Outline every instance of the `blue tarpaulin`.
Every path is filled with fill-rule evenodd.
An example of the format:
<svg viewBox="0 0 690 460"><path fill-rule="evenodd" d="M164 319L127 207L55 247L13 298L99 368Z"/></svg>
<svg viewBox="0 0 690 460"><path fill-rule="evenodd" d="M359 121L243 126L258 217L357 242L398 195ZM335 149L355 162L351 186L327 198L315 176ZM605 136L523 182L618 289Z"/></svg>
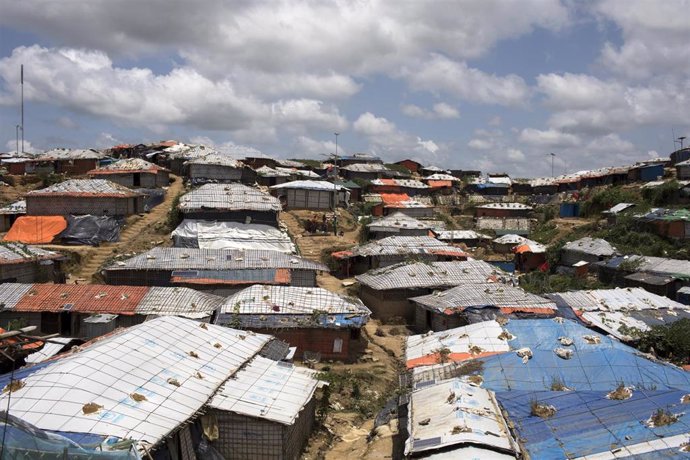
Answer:
<svg viewBox="0 0 690 460"><path fill-rule="evenodd" d="M630 400L613 400L606 397L608 392L590 391L514 391L497 393L497 399L507 413L531 458L573 458L621 449L616 458L628 457L625 446L637 445L636 449L650 451L648 455L638 454L633 458L679 458L690 454L681 453L677 447L668 449L665 455L660 455L659 450L664 450L664 437L669 445L673 445L672 436L685 435L690 431L690 414L686 414L688 405L681 402L687 391L652 391L635 389ZM649 426L645 423L659 409L678 416L678 421L669 425L658 427ZM557 410L552 417L542 418L531 414L532 401L553 406Z"/></svg>

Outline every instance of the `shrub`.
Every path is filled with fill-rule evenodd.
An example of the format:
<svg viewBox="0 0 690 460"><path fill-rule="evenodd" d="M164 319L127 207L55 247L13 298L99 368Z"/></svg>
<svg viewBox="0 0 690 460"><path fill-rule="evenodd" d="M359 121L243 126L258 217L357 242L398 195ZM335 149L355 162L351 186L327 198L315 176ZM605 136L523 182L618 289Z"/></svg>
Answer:
<svg viewBox="0 0 690 460"><path fill-rule="evenodd" d="M653 351L659 356L680 364L686 364L690 359L690 319L684 318L667 325L657 325L642 333L640 338L639 347L642 351L649 352Z"/></svg>
<svg viewBox="0 0 690 460"><path fill-rule="evenodd" d="M601 212L606 210L619 203L623 202L639 204L642 200L636 191L629 189L625 189L619 186L607 188L596 191L586 200L582 203L581 212L581 216L588 217L598 216Z"/></svg>

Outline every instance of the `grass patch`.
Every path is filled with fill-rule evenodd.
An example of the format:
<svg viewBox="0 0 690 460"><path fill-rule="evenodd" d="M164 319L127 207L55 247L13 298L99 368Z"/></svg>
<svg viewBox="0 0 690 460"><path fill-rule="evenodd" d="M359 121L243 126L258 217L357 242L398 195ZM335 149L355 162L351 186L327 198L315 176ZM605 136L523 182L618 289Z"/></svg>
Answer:
<svg viewBox="0 0 690 460"><path fill-rule="evenodd" d="M562 292L574 290L583 290L600 289L609 287L595 279L585 278L578 278L566 275L545 273L540 271L535 271L524 275L520 279L520 287L526 291L538 295L555 292Z"/></svg>

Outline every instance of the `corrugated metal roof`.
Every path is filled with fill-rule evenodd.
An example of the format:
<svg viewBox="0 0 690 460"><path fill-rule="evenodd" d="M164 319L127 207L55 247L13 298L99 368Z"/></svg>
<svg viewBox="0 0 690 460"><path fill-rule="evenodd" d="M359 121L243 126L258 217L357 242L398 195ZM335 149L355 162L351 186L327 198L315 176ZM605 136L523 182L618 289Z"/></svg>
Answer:
<svg viewBox="0 0 690 460"><path fill-rule="evenodd" d="M52 185L46 188L32 191L27 194L28 197L35 196L94 196L117 197L126 197L141 196L142 194L108 180L100 179L71 179L60 183Z"/></svg>
<svg viewBox="0 0 690 460"><path fill-rule="evenodd" d="M622 262L626 260L630 261L636 267L635 271L652 273L662 275L667 275L679 278L690 278L690 261L686 260L662 258L658 257L638 256L623 257L611 259L609 263L616 267Z"/></svg>
<svg viewBox="0 0 690 460"><path fill-rule="evenodd" d="M463 285L441 292L419 297L415 297L410 300L425 308L439 313L451 315L469 308L482 308L486 307L505 308L514 311L530 312L535 311L539 313L546 312L555 313L556 305L553 301L527 292L520 288L504 284L488 284L480 287Z"/></svg>
<svg viewBox="0 0 690 460"><path fill-rule="evenodd" d="M0 214L26 214L26 200L21 200L16 202L12 203L0 208Z"/></svg>
<svg viewBox="0 0 690 460"><path fill-rule="evenodd" d="M391 236L378 240L374 240L362 245L355 247L350 250L353 257L366 257L400 255L427 254L432 255L443 251L443 255L456 255L459 257L466 257L469 255L457 247L451 246L430 236Z"/></svg>
<svg viewBox="0 0 690 460"><path fill-rule="evenodd" d="M88 175L125 173L144 172L156 173L158 171L166 171L166 169L155 164L139 158L126 158L88 172Z"/></svg>
<svg viewBox="0 0 690 460"><path fill-rule="evenodd" d="M258 189L241 184L232 183L228 184L206 184L182 196L179 203L179 209L184 213L199 211L225 210L232 211L281 211L282 207L278 199Z"/></svg>
<svg viewBox="0 0 690 460"><path fill-rule="evenodd" d="M447 174L440 173L436 173L428 176L424 178L424 180L441 181L461 182L461 179L457 178L454 176Z"/></svg>
<svg viewBox="0 0 690 460"><path fill-rule="evenodd" d="M603 213L615 215L632 207L637 206L633 203L618 203L606 211Z"/></svg>
<svg viewBox="0 0 690 460"><path fill-rule="evenodd" d="M286 159L275 159L277 165L287 168L304 168L306 165L303 163L298 161Z"/></svg>
<svg viewBox="0 0 690 460"><path fill-rule="evenodd" d="M477 209L491 209L512 210L532 210L533 208L527 205L521 203L511 202L503 202L501 203L489 203L476 206Z"/></svg>
<svg viewBox="0 0 690 460"><path fill-rule="evenodd" d="M62 255L56 252L46 250L38 247L25 245L18 243L0 242L0 265L4 264L19 263L35 260L52 259L57 259L63 257Z"/></svg>
<svg viewBox="0 0 690 460"><path fill-rule="evenodd" d="M413 391L410 397L408 427L409 436L405 444L405 455L434 451L460 444L469 444L481 446L487 446L509 452L519 453L519 447L512 437L492 391L467 384L458 378Z"/></svg>
<svg viewBox="0 0 690 460"><path fill-rule="evenodd" d="M105 313L131 315L135 314L135 309L150 288L142 286L81 285L67 284L34 284L16 304L13 310L21 312L57 312L66 311L82 313Z"/></svg>
<svg viewBox="0 0 690 460"><path fill-rule="evenodd" d="M277 166L275 169L279 172L286 173L290 175L294 175L312 179L317 179L321 177L316 173L312 171L308 170L289 168L281 167Z"/></svg>
<svg viewBox="0 0 690 460"><path fill-rule="evenodd" d="M257 356L222 386L209 403L209 407L220 410L272 421L285 425L292 425L299 415L301 411L311 400L319 383L316 377L317 372L312 370L295 366L289 363L275 361Z"/></svg>
<svg viewBox="0 0 690 460"><path fill-rule="evenodd" d="M446 361L459 362L499 353L506 353L510 351L508 340L511 336L507 334L498 322L491 320L437 332L429 332L424 334L408 336L406 340L406 349L405 353L406 365L408 369L420 366L432 365L443 362L440 351L446 348L447 352Z"/></svg>
<svg viewBox="0 0 690 460"><path fill-rule="evenodd" d="M371 270L364 274L356 276L357 281L364 285L376 290L427 288L438 288L455 286L461 284L483 284L497 281L502 278L507 279L509 275L487 262L476 260L470 261L442 262L399 264L379 269Z"/></svg>
<svg viewBox="0 0 690 460"><path fill-rule="evenodd" d="M10 393L1 393L0 402L15 416L44 430L89 434L132 440L154 446L202 409L217 390L267 343L271 340L270 336L210 325L200 326L199 322L173 317L162 317L131 327L97 342L81 351L67 356L49 364L23 379L24 386L12 392L11 404L8 398Z"/></svg>
<svg viewBox="0 0 690 460"><path fill-rule="evenodd" d="M312 190L333 191L334 189L338 190L342 190L347 189L340 185L335 184L331 182L324 181L302 180L298 180L276 185L270 187L270 189L297 189Z"/></svg>
<svg viewBox="0 0 690 460"><path fill-rule="evenodd" d="M276 327L322 327L331 328L362 327L367 321L371 313L358 298L344 297L321 288L284 286L253 285L227 298L221 308L218 324L228 324L238 318L243 327L263 328Z"/></svg>
<svg viewBox="0 0 690 460"><path fill-rule="evenodd" d="M690 315L690 307L662 296L657 295L640 288L616 288L618 289L578 291L547 294L547 296L559 304L571 308L577 316L587 323L597 327L622 340L628 341L634 339L636 334L648 330L651 325L669 323Z"/></svg>
<svg viewBox="0 0 690 460"><path fill-rule="evenodd" d="M526 238L518 235L512 234L507 234L498 238L492 239L493 243L507 245L511 244L516 245L521 244L529 240Z"/></svg>
<svg viewBox="0 0 690 460"><path fill-rule="evenodd" d="M372 231L377 231L408 228L411 229L429 229L431 228L429 224L418 220L398 211L387 216L375 220L366 226Z"/></svg>
<svg viewBox="0 0 690 460"><path fill-rule="evenodd" d="M192 289L180 287L150 287L135 309L135 314L148 315L173 315L196 319L204 318L212 315L215 310L219 308L224 299L221 297Z"/></svg>
<svg viewBox="0 0 690 460"><path fill-rule="evenodd" d="M0 286L0 305L2 305L2 310L12 310L23 296L32 288L32 284L18 283L2 283Z"/></svg>
<svg viewBox="0 0 690 460"><path fill-rule="evenodd" d="M585 237L575 241L569 242L563 246L563 250L570 251L575 251L587 254L604 257L610 257L616 253L616 249L609 243L606 240L598 238Z"/></svg>
<svg viewBox="0 0 690 460"><path fill-rule="evenodd" d="M106 269L109 270L131 269L144 270L154 269L161 270L229 270L274 269L280 268L328 271L328 267L323 264L300 257L269 250L225 250L182 248L170 248L156 247L146 252L126 260L117 262Z"/></svg>

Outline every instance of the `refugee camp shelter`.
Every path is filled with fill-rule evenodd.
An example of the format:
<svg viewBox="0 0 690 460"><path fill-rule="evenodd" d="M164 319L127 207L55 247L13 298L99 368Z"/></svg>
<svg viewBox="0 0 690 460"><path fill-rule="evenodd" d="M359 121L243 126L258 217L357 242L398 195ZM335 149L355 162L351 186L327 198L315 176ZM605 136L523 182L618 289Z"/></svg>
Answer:
<svg viewBox="0 0 690 460"><path fill-rule="evenodd" d="M461 249L438 240L430 236L392 236L385 238L371 241L347 250L332 253L333 258L344 262L346 266L343 270L348 277L354 274L361 274L369 270L394 265L410 259L429 261L467 260L468 254Z"/></svg>
<svg viewBox="0 0 690 460"><path fill-rule="evenodd" d="M277 197L286 209L333 210L335 205L345 207L349 206L349 190L343 186L324 181L308 180L299 180L277 185L270 187L271 193Z"/></svg>
<svg viewBox="0 0 690 460"><path fill-rule="evenodd" d="M431 218L434 214L434 209L430 197L411 197L405 193L382 193L378 195L381 201L380 210L376 208L372 209L372 215L389 215L399 213L405 214L411 217L418 218Z"/></svg>
<svg viewBox="0 0 690 460"><path fill-rule="evenodd" d="M83 175L98 167L100 161L106 157L106 153L93 149L68 149L58 148L44 152L31 161L32 165L27 164L26 169L22 173L53 173L71 175Z"/></svg>
<svg viewBox="0 0 690 460"><path fill-rule="evenodd" d="M144 212L144 195L118 184L102 179L71 179L42 189L31 191L26 195L27 215L32 216L60 216L89 214L99 216L103 215L112 216L127 216Z"/></svg>
<svg viewBox="0 0 690 460"><path fill-rule="evenodd" d="M435 290L446 289L460 285L482 285L494 282L504 282L509 280L509 275L486 262L477 260L452 262L405 263L373 270L355 277L359 284L359 297L372 312L374 317L383 321L393 318L400 318L413 325L415 318L415 307L408 299L432 293Z"/></svg>
<svg viewBox="0 0 690 460"><path fill-rule="evenodd" d="M396 212L380 218L376 219L367 225L370 239L381 239L390 236L425 236L430 234L431 227L428 223L416 219L400 212Z"/></svg>
<svg viewBox="0 0 690 460"><path fill-rule="evenodd" d="M411 196L424 194L428 194L431 188L430 186L418 180L410 179L375 179L370 182L370 191L374 193L405 193Z"/></svg>
<svg viewBox="0 0 690 460"><path fill-rule="evenodd" d="M653 232L664 237L677 240L690 240L690 210L686 209L671 209L657 208L642 216L637 217L639 220L645 222L651 227Z"/></svg>
<svg viewBox="0 0 690 460"><path fill-rule="evenodd" d="M119 327L129 327L158 316L179 316L207 322L223 302L223 298L191 289L178 287L117 286L88 284L0 283L0 298L4 305L0 313L0 324L6 324L11 321L20 321L28 325L35 326L42 332L48 334L58 333L63 336L88 339L108 333Z"/></svg>
<svg viewBox="0 0 690 460"><path fill-rule="evenodd" d="M268 186L268 187L291 181L291 174L286 171L280 171L274 168L267 166L263 166L255 170L257 177L257 183L262 186Z"/></svg>
<svg viewBox="0 0 690 460"><path fill-rule="evenodd" d="M255 178L255 173L249 168L244 165L241 161L234 159L230 156L219 152L212 152L205 155L193 158L185 162L184 167L186 172L185 176L193 183L222 182L220 183L236 182L253 183Z"/></svg>
<svg viewBox="0 0 690 460"><path fill-rule="evenodd" d="M180 198L178 207L185 219L251 223L278 226L278 214L282 208L280 202L274 197L258 189L240 184L205 184L187 193Z"/></svg>
<svg viewBox="0 0 690 460"><path fill-rule="evenodd" d="M478 217L476 227L479 230L493 230L497 236L509 234L515 234L523 236L528 236L531 230L534 220L527 218L506 218Z"/></svg>
<svg viewBox="0 0 690 460"><path fill-rule="evenodd" d="M502 253L512 253L513 248L530 240L522 236L514 234L506 234L492 240L492 245L495 252Z"/></svg>
<svg viewBox="0 0 690 460"><path fill-rule="evenodd" d="M528 217L532 209L530 206L519 203L487 203L475 207L475 213L476 217L514 218L523 217Z"/></svg>
<svg viewBox="0 0 690 460"><path fill-rule="evenodd" d="M28 216L24 215L17 218L3 239L6 242L10 242L28 244L45 244L52 243L67 227L67 219L62 216Z"/></svg>
<svg viewBox="0 0 690 460"><path fill-rule="evenodd" d="M296 247L287 233L272 226L263 224L200 220L192 219L185 219L172 233L174 247L210 249L258 249L273 250L289 254L296 252Z"/></svg>
<svg viewBox="0 0 690 460"><path fill-rule="evenodd" d="M598 238L585 237L571 242L566 243L561 250L560 259L562 265L571 266L578 262L583 261L593 263L601 261L611 257L616 254L616 249L609 243L605 240Z"/></svg>
<svg viewBox="0 0 690 460"><path fill-rule="evenodd" d="M546 256L547 247L546 246L534 241L526 239L525 241L515 246L512 250L515 255L515 266L516 270L526 273L535 270L540 269L545 270L547 261Z"/></svg>
<svg viewBox="0 0 690 460"><path fill-rule="evenodd" d="M690 180L690 159L675 164L676 172L676 178L679 180Z"/></svg>
<svg viewBox="0 0 690 460"><path fill-rule="evenodd" d="M371 312L356 298L342 296L324 289L315 287L311 288L286 286L254 285L228 297L221 308L217 319L216 324L270 334L296 348L296 356L300 357L317 355L322 359L353 360L366 345L361 334L361 329L367 322Z"/></svg>
<svg viewBox="0 0 690 460"><path fill-rule="evenodd" d="M436 238L447 243L459 244L463 244L468 247L478 247L492 239L490 236L482 234L472 230L445 230L437 232Z"/></svg>
<svg viewBox="0 0 690 460"><path fill-rule="evenodd" d="M634 279L629 278L630 274L641 273L663 278L669 278L673 281L666 285L653 288L650 282L646 287L655 292L660 293L674 299L679 288L690 285L690 261L658 257L640 256L619 256L597 263L599 280L605 283L620 286L633 286L638 285Z"/></svg>
<svg viewBox="0 0 690 460"><path fill-rule="evenodd" d="M215 454L233 458L231 452L238 452L240 457L283 458L296 459L311 431L314 414L314 392L318 382L311 371L296 370L291 365L264 361L262 353L275 340L269 336L211 325L176 317L162 317L112 334L76 352L25 370L14 376L22 382L0 396L0 402L16 417L41 429L61 433L77 440L87 439L91 445L129 440L143 458L150 454L156 458L188 458L202 446L216 450ZM60 385L55 385L55 376L60 376Z"/></svg>
<svg viewBox="0 0 690 460"><path fill-rule="evenodd" d="M359 180L372 181L381 178L388 178L402 176L402 174L392 170L380 163L355 163L344 166L339 170L343 177L349 180Z"/></svg>
<svg viewBox="0 0 690 460"><path fill-rule="evenodd" d="M679 367L650 359L613 338L596 333L573 321L556 318L533 320L512 320L503 325L505 339L511 351L480 357L459 363L454 362L422 364L414 368L409 375L413 392L458 380L470 386L472 395L479 387L493 392L507 424L520 442L521 453L528 458L685 458L681 448L687 440L686 416L684 395L689 393L690 375ZM455 388L442 387L447 398L433 398L429 403L437 403L436 409L421 405L408 405L409 417L418 422L429 420L427 427L440 418L439 433L446 433L428 444L436 445L444 440L453 421L444 420L445 408L457 395ZM492 410L492 404L476 404L473 410L461 410L461 419L474 414L482 421ZM653 415L661 411L673 417L674 422L655 424ZM468 458L501 458L496 450ZM448 448L438 453L451 458L465 458ZM463 434L462 423L459 428L450 430L450 434ZM476 442L474 446L489 449L493 447ZM496 440L498 433L492 431L488 439ZM464 401L472 401L471 394L461 396ZM477 422L473 420L467 424L473 428ZM515 451L510 458L521 457ZM481 336L470 332L470 337Z"/></svg>
<svg viewBox="0 0 690 460"><path fill-rule="evenodd" d="M167 187L170 181L169 176L169 170L155 164L139 158L131 158L121 160L93 170L88 172L89 177L96 179L104 179L131 188L152 188Z"/></svg>
<svg viewBox="0 0 690 460"><path fill-rule="evenodd" d="M25 200L22 200L12 203L0 208L0 232L5 232L9 230L12 226L18 217L22 216L26 214L26 204Z"/></svg>
<svg viewBox="0 0 690 460"><path fill-rule="evenodd" d="M415 314L415 326L418 331L425 331L429 330L438 331L450 329L476 322L499 317L553 317L556 312L556 304L550 300L527 292L518 287L514 287L508 284L488 283L484 286L468 285L461 285L447 290L409 299L416 305Z"/></svg>
<svg viewBox="0 0 690 460"><path fill-rule="evenodd" d="M435 458L474 458L502 460L514 459L520 451L519 445L512 435L493 392L479 387L459 378L416 386L409 396L407 429L409 436L405 443L405 454L409 456Z"/></svg>
<svg viewBox="0 0 690 460"><path fill-rule="evenodd" d="M670 324L682 318L690 318L690 307L665 297L647 291L639 288L627 288L586 290L546 294L549 298L556 302L560 307L572 310L575 316L585 324L605 332L622 341L634 341L653 326Z"/></svg>
<svg viewBox="0 0 690 460"><path fill-rule="evenodd" d="M185 286L222 295L230 295L246 287L256 284L267 284L316 287L316 273L329 270L325 265L296 256L269 250L231 250L157 247L128 259L117 261L105 268L103 272L107 284L118 285L159 286Z"/></svg>
<svg viewBox="0 0 690 460"><path fill-rule="evenodd" d="M65 258L62 254L32 246L8 242L4 242L0 244L0 283L19 282L23 283L44 282L48 281L59 282L62 276L62 262Z"/></svg>

